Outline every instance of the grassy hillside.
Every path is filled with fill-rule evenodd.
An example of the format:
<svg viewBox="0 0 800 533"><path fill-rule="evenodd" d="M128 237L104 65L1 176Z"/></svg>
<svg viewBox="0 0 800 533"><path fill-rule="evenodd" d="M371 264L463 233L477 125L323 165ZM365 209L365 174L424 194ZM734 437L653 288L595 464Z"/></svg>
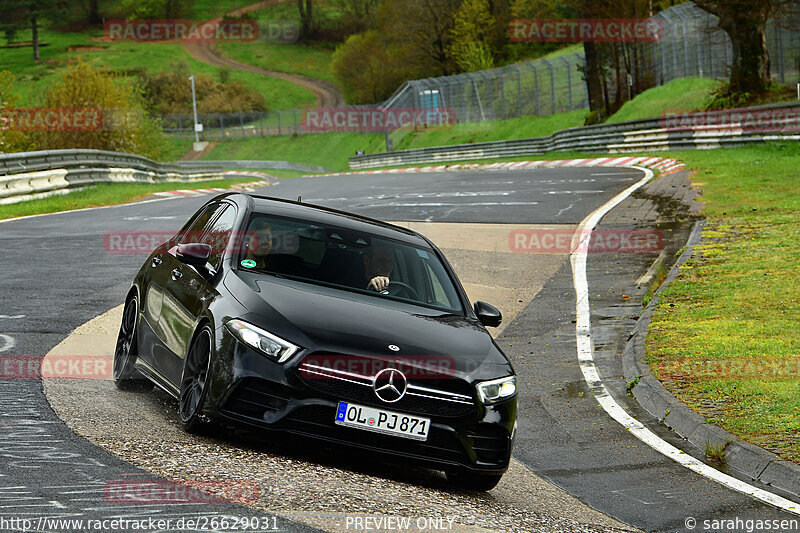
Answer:
<svg viewBox="0 0 800 533"><path fill-rule="evenodd" d="M657 117L669 113L694 111L703 109L712 99L712 92L721 85L721 81L701 78L682 78L670 82L662 86L656 87L643 92L624 104L607 122L620 122Z"/></svg>
<svg viewBox="0 0 800 533"><path fill-rule="evenodd" d="M142 66L153 71L166 70L173 63L185 60L192 72L219 78L219 68L195 60L178 43L103 42L101 31L96 31L91 35L80 33L64 33L42 30L40 39L48 45L41 48L41 60L37 65L33 62L31 48L4 49L0 58L0 70L8 70L17 77L15 86L23 100L23 105L36 105L38 95L57 80L65 66L80 56L86 61L109 70L132 75L141 72ZM312 104L316 98L310 91L287 82L248 72L230 71L230 81L240 81L264 95L270 107L274 109L298 107ZM19 40L30 40L30 34L20 33Z"/></svg>

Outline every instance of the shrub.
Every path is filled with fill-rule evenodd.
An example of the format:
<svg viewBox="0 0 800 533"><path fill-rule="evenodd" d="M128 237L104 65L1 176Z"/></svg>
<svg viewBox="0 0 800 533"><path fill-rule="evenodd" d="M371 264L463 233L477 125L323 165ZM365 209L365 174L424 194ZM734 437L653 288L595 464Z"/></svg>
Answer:
<svg viewBox="0 0 800 533"><path fill-rule="evenodd" d="M44 106L50 108L98 108L102 113L102 128L90 130L33 131L32 136L38 149L63 149L76 148L99 149L135 153L157 159L163 151L163 134L159 123L147 115L143 98L130 84L126 84L114 74L103 72L80 60L67 68L60 80L47 90L44 99Z"/></svg>

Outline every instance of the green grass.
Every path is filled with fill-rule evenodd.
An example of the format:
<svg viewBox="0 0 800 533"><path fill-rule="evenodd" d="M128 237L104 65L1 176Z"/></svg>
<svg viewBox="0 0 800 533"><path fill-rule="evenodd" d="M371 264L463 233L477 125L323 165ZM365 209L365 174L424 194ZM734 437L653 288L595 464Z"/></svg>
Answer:
<svg viewBox="0 0 800 533"><path fill-rule="evenodd" d="M64 195L58 195L40 199L5 205L0 205L0 219L4 219L22 216L59 212L91 207L122 204L135 201L156 192L168 191L181 189L218 188L228 188L236 184L252 182L257 179L250 177L184 182L169 182L149 184L145 183L103 183L70 192Z"/></svg>
<svg viewBox="0 0 800 533"><path fill-rule="evenodd" d="M800 183L797 179L797 162L800 158L800 147L795 143L706 151L672 153L698 172L692 178L703 190L704 213L708 220L701 253L684 266L678 279L663 290L647 339L647 357L654 372L676 396L717 425L788 460L800 462L800 355L800 340L795 334L800 318L800 253Z"/></svg>
<svg viewBox="0 0 800 533"><path fill-rule="evenodd" d="M144 67L152 71L167 70L173 62L186 61L192 73L205 74L219 80L219 68L196 60L177 43L150 43L120 42L110 43L93 41L89 35L77 33L63 33L41 30L41 40L50 44L41 48L41 60L38 65L33 62L31 48L5 49L0 57L0 70L8 70L17 77L15 88L22 98L22 105L37 105L39 97L45 90L59 79L62 71L70 61L76 61L79 55L86 61L103 68L123 73L136 74ZM230 81L239 81L264 95L270 109L284 109L311 105L316 100L313 93L292 83L249 72L230 71ZM76 50L70 51L69 47L88 46L103 48L95 51ZM22 32L18 39L23 40L30 39L30 35Z"/></svg>
<svg viewBox="0 0 800 533"><path fill-rule="evenodd" d="M394 149L409 149L448 145L548 136L562 129L583 125L585 111L579 110L547 116L531 116L505 120L458 124L451 127L422 130L408 133Z"/></svg>
<svg viewBox="0 0 800 533"><path fill-rule="evenodd" d="M223 14L241 7L244 7L253 3L253 0L194 0L192 4L191 19L204 20L212 19Z"/></svg>
<svg viewBox="0 0 800 533"><path fill-rule="evenodd" d="M330 67L335 46L331 43L319 42L287 43L269 43L260 41L252 43L222 43L217 46L224 54L238 61L264 69L304 75L313 78L336 83L336 78L332 73ZM299 13L296 3L291 2L270 6L251 13L252 17L258 20L260 24L270 21L293 21L299 25ZM336 18L340 16L336 10L323 5L315 5L315 16L319 18Z"/></svg>
<svg viewBox="0 0 800 533"><path fill-rule="evenodd" d="M371 153L381 151L385 141L383 134L331 133L326 134L276 137L252 138L221 142L203 159L208 160L282 160L321 166L334 170L348 169L348 158L354 154L357 149L364 149Z"/></svg>
<svg viewBox="0 0 800 533"><path fill-rule="evenodd" d="M264 69L303 75L313 78L336 83L336 79L330 70L332 51L303 44L292 44L256 42L252 43L223 43L217 46L225 55L237 61Z"/></svg>
<svg viewBox="0 0 800 533"><path fill-rule="evenodd" d="M267 160L276 159L323 166L333 170L348 169L348 158L355 155L356 150L364 150L368 153L381 153L385 151L385 139L384 134L327 133L309 135L239 139L220 142L204 159L226 160L235 159L263 159ZM547 117L526 117L504 121L459 124L452 127L412 132L394 132L395 149L403 149L541 136L549 135L561 129L582 124L583 116L581 110Z"/></svg>
<svg viewBox="0 0 800 533"><path fill-rule="evenodd" d="M192 149L194 139L178 138L177 137L165 136L164 154L162 155L161 160L166 161L179 161L188 152Z"/></svg>
<svg viewBox="0 0 800 533"><path fill-rule="evenodd" d="M656 87L643 92L624 104L607 122L619 122L657 117L670 113L702 110L713 98L711 92L722 84L718 81L700 78L682 78L670 82L662 86Z"/></svg>
<svg viewBox="0 0 800 533"><path fill-rule="evenodd" d="M548 60L576 53L584 52L583 44L574 44L548 53L540 58Z"/></svg>

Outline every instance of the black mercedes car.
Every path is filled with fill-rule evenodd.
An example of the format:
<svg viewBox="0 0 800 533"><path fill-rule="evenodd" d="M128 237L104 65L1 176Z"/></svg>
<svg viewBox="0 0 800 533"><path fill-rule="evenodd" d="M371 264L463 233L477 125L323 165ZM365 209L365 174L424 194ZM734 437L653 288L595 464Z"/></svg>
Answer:
<svg viewBox="0 0 800 533"><path fill-rule="evenodd" d="M484 327L500 325L500 311L482 301L471 305L447 260L434 244L414 231L357 215L303 203L231 192L215 198L202 207L173 238L152 252L138 273L127 296L113 363L113 378L120 389L151 382L179 400L180 421L190 432L211 421L289 432L444 470L450 481L464 488L490 490L508 468L516 426L517 384L513 367Z"/></svg>

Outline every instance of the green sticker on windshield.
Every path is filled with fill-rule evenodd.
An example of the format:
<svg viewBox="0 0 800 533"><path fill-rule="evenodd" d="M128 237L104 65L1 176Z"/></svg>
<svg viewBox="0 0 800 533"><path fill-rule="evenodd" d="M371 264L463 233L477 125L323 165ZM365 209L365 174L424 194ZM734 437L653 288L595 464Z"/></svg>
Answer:
<svg viewBox="0 0 800 533"><path fill-rule="evenodd" d="M246 259L241 261L241 266L248 268L253 268L256 266L256 262L254 260L250 259Z"/></svg>

